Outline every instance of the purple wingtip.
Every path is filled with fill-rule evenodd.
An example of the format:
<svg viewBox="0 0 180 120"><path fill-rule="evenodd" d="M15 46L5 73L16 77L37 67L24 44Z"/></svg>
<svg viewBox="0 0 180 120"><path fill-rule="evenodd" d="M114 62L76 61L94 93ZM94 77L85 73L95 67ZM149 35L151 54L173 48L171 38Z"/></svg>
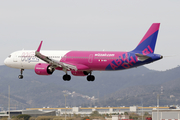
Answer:
<svg viewBox="0 0 180 120"><path fill-rule="evenodd" d="M42 44L43 41L42 40L37 50L37 52L41 52L40 51Z"/></svg>

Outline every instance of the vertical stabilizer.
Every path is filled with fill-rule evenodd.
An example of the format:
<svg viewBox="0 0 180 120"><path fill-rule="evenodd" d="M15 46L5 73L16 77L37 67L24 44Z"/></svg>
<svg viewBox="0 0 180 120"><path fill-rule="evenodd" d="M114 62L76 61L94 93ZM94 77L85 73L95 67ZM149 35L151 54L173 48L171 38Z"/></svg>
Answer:
<svg viewBox="0 0 180 120"><path fill-rule="evenodd" d="M142 39L138 45L133 51L134 52L141 53L145 54L154 53L156 42L159 29L160 23L153 23Z"/></svg>

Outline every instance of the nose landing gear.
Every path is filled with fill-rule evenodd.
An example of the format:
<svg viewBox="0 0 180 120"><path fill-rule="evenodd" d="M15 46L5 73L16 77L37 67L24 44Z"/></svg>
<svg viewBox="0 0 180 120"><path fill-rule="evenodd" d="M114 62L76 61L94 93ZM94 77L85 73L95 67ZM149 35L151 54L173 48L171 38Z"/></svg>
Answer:
<svg viewBox="0 0 180 120"><path fill-rule="evenodd" d="M21 69L20 71L21 75L18 76L19 79L23 79L23 74L22 76L24 69Z"/></svg>

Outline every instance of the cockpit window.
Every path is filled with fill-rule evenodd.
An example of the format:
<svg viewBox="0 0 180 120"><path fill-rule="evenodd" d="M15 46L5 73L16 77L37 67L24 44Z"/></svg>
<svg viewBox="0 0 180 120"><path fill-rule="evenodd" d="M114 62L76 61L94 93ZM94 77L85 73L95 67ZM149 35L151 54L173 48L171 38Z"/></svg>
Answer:
<svg viewBox="0 0 180 120"><path fill-rule="evenodd" d="M11 56L12 55L7 56L10 58Z"/></svg>

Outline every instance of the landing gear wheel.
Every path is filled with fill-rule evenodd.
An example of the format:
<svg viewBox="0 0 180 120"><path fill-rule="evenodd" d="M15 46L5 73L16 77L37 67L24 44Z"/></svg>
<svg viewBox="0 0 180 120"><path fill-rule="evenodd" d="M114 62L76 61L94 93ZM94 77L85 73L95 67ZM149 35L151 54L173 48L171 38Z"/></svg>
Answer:
<svg viewBox="0 0 180 120"><path fill-rule="evenodd" d="M71 80L71 76L67 74L66 73L63 77L63 80L66 81L70 81Z"/></svg>
<svg viewBox="0 0 180 120"><path fill-rule="evenodd" d="M91 81L94 81L95 79L95 78L92 74L91 76Z"/></svg>
<svg viewBox="0 0 180 120"><path fill-rule="evenodd" d="M18 77L19 79L23 79L23 75L19 75Z"/></svg>
<svg viewBox="0 0 180 120"><path fill-rule="evenodd" d="M88 81L94 81L95 79L96 78L92 75L88 75L87 78Z"/></svg>

